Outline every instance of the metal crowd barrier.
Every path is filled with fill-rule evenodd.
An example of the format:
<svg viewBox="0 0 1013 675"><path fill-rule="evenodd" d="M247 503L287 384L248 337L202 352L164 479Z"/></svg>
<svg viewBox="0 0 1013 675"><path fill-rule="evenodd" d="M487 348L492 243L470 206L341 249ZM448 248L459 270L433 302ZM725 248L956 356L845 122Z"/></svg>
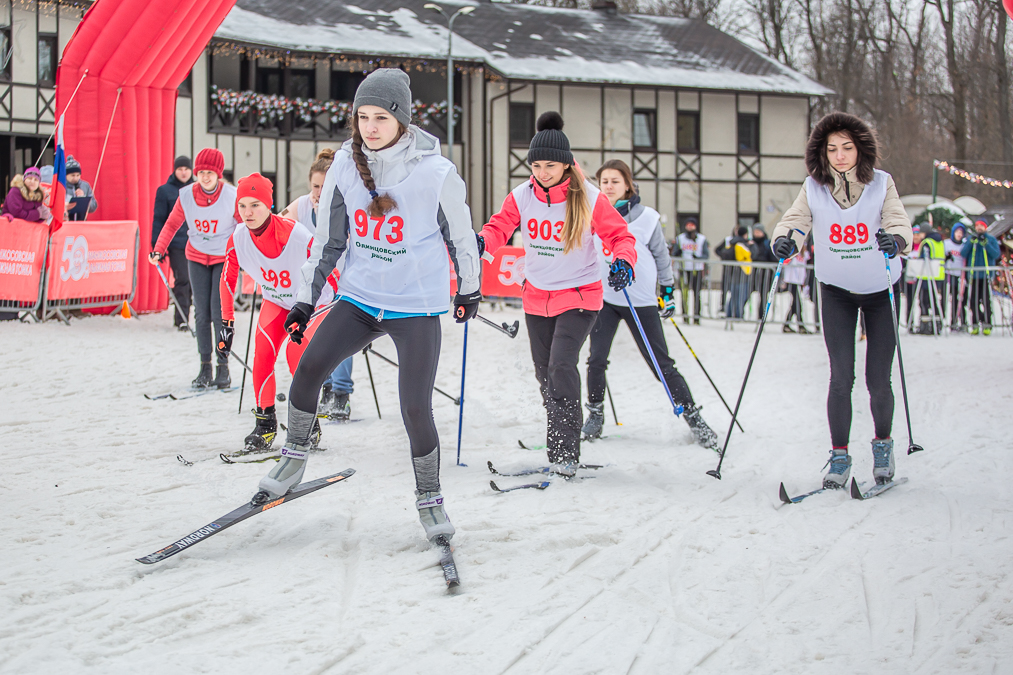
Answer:
<svg viewBox="0 0 1013 675"><path fill-rule="evenodd" d="M676 281L676 319L685 323L697 321L722 321L726 330L734 330L736 324L758 324L776 269L776 263L709 260L705 262L697 280L687 268L694 262L673 258L673 270ZM937 286L905 273L900 284L901 324L913 333L921 326L922 311L921 293L928 295L926 320L930 318L933 305L942 309L943 335L950 332L952 305L950 274L943 281L941 295ZM963 293L967 323L971 324L969 272L987 272L989 276L989 297L993 309L992 327L1013 335L1013 268L994 265L988 266L950 268L947 272L958 272ZM771 302L770 326L783 325L792 305L792 294L796 295L805 328L810 332L820 330L820 292L812 264L807 264L804 284L784 284L784 274ZM695 307L697 288L700 296L699 313ZM792 318L791 327L795 329L796 319Z"/></svg>

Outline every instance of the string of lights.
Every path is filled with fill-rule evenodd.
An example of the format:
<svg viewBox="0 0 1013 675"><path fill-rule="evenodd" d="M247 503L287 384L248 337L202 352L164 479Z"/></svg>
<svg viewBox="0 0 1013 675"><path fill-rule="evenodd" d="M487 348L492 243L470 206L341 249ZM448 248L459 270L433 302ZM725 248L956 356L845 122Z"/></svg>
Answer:
<svg viewBox="0 0 1013 675"><path fill-rule="evenodd" d="M1008 189L1013 189L1013 181L1009 180L1003 180L992 178L973 172L962 169L951 164L943 160L934 160L934 166L938 169L957 176L974 183L986 185L994 187L1002 187Z"/></svg>

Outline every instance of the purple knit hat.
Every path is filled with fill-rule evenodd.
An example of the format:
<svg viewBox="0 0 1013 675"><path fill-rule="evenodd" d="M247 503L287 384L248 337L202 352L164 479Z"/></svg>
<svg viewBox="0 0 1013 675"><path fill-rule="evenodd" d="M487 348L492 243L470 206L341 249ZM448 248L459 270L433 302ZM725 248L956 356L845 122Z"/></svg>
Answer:
<svg viewBox="0 0 1013 675"><path fill-rule="evenodd" d="M23 176L26 178L31 175L33 175L41 180L41 173L39 169L33 166L28 168L24 171Z"/></svg>

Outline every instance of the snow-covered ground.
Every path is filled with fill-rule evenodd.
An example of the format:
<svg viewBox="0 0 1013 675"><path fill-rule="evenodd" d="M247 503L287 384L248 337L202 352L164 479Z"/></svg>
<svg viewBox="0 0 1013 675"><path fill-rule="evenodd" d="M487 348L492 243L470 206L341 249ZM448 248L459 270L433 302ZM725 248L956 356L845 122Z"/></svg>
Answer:
<svg viewBox="0 0 1013 675"><path fill-rule="evenodd" d="M300 673L1012 673L1013 664L1013 547L1011 540L1013 453L1008 449L1010 337L904 337L916 437L927 452L898 458L898 473L911 482L867 503L834 492L782 507L776 492L782 479L792 493L816 488L830 441L824 414L828 370L822 338L765 332L742 407L744 434L734 433L720 483L704 474L716 464L715 453L696 447L621 327L608 373L621 428L607 411L607 439L583 446L584 461L609 464L592 478L503 496L490 491L486 459L506 468L542 463L545 454L521 449L517 441L542 442L545 427L523 327L516 341L475 322L470 326L462 467L454 466L458 408L438 394L433 401L443 445L443 482L463 586L451 596L415 515L408 445L397 408L395 368L372 359L383 419L378 421L362 357L356 356L352 425L325 424L322 453L310 460L308 478L355 467L350 480L249 520L163 563L146 567L134 561L225 513L251 497L267 465L223 465L216 455L239 447L252 426L250 384L239 415L238 392L177 401L147 401L141 394L176 389L197 375L193 339L172 330L169 312L136 320L100 317L40 325L0 323L0 428L4 433L0 534L0 673ZM684 330L730 403L734 403L755 334L746 326L731 333L714 323ZM724 437L730 417L669 324L668 342L711 424ZM856 476L871 478L869 398L859 375L852 437ZM438 386L456 394L460 380L462 328L446 320ZM897 445L907 446L897 375ZM239 316L236 343L245 344L247 314ZM497 320L521 318L520 312L484 310ZM374 347L393 358L393 345L384 337ZM197 462L190 468L175 461L177 452Z"/></svg>

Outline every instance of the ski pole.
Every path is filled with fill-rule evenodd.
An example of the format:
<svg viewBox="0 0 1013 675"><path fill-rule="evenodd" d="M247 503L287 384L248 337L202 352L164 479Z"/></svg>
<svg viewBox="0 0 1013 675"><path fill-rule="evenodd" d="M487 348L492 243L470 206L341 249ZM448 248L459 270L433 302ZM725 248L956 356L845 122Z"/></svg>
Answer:
<svg viewBox="0 0 1013 675"><path fill-rule="evenodd" d="M732 414L731 408L723 397L709 374L706 370L701 361L692 348L684 334L673 317L668 317L679 334L687 348L698 364L729 413ZM735 424L739 427L740 431L744 433L744 429L742 428L740 423L736 420Z"/></svg>
<svg viewBox="0 0 1013 675"><path fill-rule="evenodd" d="M904 367L903 363L899 330L899 321L897 317L892 278L890 270L889 255L884 251L884 259L886 263L886 270L890 303L890 308L894 326L897 349L898 360L901 378L902 390L909 440L908 454L924 450L923 447L914 443L912 433Z"/></svg>
<svg viewBox="0 0 1013 675"><path fill-rule="evenodd" d="M399 368L399 364L391 359L381 354L375 350L370 345L365 348L384 361L395 367ZM434 391L438 392L452 401L457 405L459 405L459 399L434 386Z"/></svg>
<svg viewBox="0 0 1013 675"><path fill-rule="evenodd" d="M249 356L250 346L251 345L253 328L255 322L256 310L256 285L251 298L251 316L245 355L248 360ZM245 382L247 371L244 369L242 376L242 380L240 389L239 406L238 414L242 414L242 403L245 386Z"/></svg>
<svg viewBox="0 0 1013 675"><path fill-rule="evenodd" d="M477 319L495 329L506 334L511 338L515 338L519 329L519 321L515 321L512 325L502 322L502 324L497 324L479 314L475 314Z"/></svg>
<svg viewBox="0 0 1013 675"><path fill-rule="evenodd" d="M717 469L705 472L720 480L722 476L720 472L737 416L758 346L768 315L785 260L780 258L777 266L769 295L756 336L744 378L732 416L732 422L729 427L724 445L720 454Z"/></svg>
<svg viewBox="0 0 1013 675"><path fill-rule="evenodd" d="M463 408L465 389L465 379L466 361L467 347L468 323L465 321L464 330L464 334L462 358L462 366L461 391L459 401L459 424L457 450L457 466L467 466L460 462L461 443L463 426Z"/></svg>
<svg viewBox="0 0 1013 675"><path fill-rule="evenodd" d="M616 426L622 426L622 423L619 422L617 417L613 399L606 378L606 383L605 387L609 400Z"/></svg>
<svg viewBox="0 0 1013 675"><path fill-rule="evenodd" d="M684 409L682 405L676 404L661 370L649 341L627 291L623 288L623 293L633 316L639 332L646 348L658 377L661 381L671 404L675 415L680 416Z"/></svg>
<svg viewBox="0 0 1013 675"><path fill-rule="evenodd" d="M382 419L376 391L370 364L368 353L370 350L370 346L368 346L362 350L366 363L374 398L379 420Z"/></svg>
<svg viewBox="0 0 1013 675"><path fill-rule="evenodd" d="M193 328L189 326L188 317L184 313L171 287L169 286L167 277L162 270L160 264L155 266L168 292L169 297L179 315L183 320L192 337L196 338L196 334Z"/></svg>

